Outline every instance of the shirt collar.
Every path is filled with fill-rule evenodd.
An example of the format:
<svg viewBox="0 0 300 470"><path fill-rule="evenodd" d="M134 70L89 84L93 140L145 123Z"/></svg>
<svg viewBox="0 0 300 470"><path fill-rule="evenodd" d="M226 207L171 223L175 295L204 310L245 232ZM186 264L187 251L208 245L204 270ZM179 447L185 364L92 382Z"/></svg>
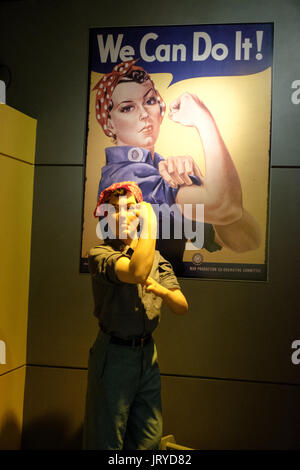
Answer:
<svg viewBox="0 0 300 470"><path fill-rule="evenodd" d="M146 149L141 147L123 146L116 146L112 147L105 148L106 156L106 164L130 162L131 163L146 163L156 167L157 168L158 164L163 158L158 154L154 152L154 159L152 159L151 152Z"/></svg>
<svg viewBox="0 0 300 470"><path fill-rule="evenodd" d="M104 240L104 243L109 245L116 250L122 252L126 247L126 246L121 240L117 239L108 239L108 238Z"/></svg>

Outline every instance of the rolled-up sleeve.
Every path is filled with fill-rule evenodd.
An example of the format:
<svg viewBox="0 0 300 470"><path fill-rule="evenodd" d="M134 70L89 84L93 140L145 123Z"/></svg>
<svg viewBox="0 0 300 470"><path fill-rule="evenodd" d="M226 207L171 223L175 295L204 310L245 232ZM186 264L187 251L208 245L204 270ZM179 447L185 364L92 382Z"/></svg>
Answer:
<svg viewBox="0 0 300 470"><path fill-rule="evenodd" d="M121 283L116 274L115 265L117 260L122 256L121 252L112 251L106 247L98 247L91 249L88 258L89 270L92 278L97 279L110 283Z"/></svg>
<svg viewBox="0 0 300 470"><path fill-rule="evenodd" d="M181 290L181 289L176 276L175 275L171 264L164 258L160 254L159 267L159 272L160 284L166 288L169 289L177 289Z"/></svg>

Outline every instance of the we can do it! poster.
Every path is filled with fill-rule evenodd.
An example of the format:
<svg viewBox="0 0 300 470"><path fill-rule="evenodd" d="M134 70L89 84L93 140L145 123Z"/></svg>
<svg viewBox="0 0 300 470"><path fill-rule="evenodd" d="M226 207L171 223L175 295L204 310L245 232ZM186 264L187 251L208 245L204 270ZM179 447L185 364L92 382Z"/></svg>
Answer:
<svg viewBox="0 0 300 470"><path fill-rule="evenodd" d="M273 24L241 24L141 27L96 28L90 29L89 78L85 177L80 272L88 272L87 259L89 250L105 237L94 212L100 192L113 183L121 181L136 181L142 190L144 199L152 204L158 219L157 247L163 256L170 261L178 277L263 281L267 279L268 212Z"/></svg>

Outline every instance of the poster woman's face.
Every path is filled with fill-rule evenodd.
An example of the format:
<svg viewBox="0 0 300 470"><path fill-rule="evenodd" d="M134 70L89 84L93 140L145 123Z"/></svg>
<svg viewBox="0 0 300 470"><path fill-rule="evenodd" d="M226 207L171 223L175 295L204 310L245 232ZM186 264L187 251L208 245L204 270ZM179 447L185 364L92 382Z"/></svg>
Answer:
<svg viewBox="0 0 300 470"><path fill-rule="evenodd" d="M142 84L131 81L119 83L116 87L112 95L113 108L110 113L110 118L108 121L108 127L116 136L117 145L125 145L142 147L153 151L155 143L158 137L162 118L159 102L151 81L147 80Z"/></svg>

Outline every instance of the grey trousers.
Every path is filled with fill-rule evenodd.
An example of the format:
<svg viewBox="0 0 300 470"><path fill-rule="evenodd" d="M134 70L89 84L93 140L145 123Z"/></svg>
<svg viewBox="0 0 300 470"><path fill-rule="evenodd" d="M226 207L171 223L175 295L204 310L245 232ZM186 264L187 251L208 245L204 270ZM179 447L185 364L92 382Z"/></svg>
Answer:
<svg viewBox="0 0 300 470"><path fill-rule="evenodd" d="M113 344L109 342L110 336L100 332L90 352L88 370L88 382L84 423L83 444L83 449L114 450L159 450L162 433L161 392L160 375L156 347L153 341L142 348Z"/></svg>

